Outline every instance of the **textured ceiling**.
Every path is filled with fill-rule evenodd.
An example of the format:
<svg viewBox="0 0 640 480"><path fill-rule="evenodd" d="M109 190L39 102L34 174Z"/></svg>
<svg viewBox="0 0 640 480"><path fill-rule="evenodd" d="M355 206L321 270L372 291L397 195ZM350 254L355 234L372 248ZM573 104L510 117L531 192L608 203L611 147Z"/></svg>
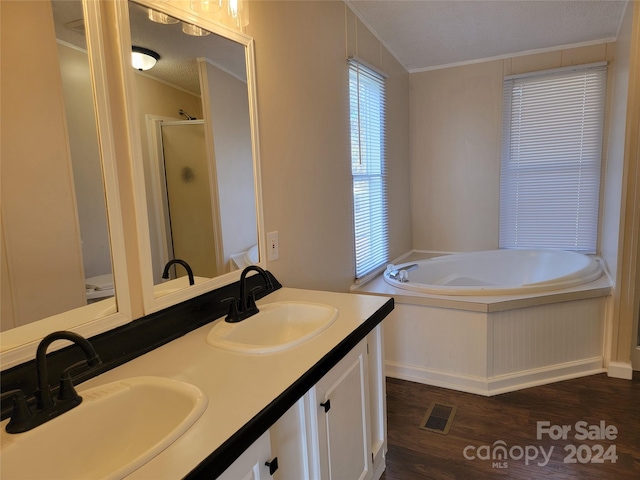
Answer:
<svg viewBox="0 0 640 480"><path fill-rule="evenodd" d="M353 0L347 2L362 21L370 27L376 35L408 71L414 72L491 58L516 55L534 50L544 50L562 46L595 43L615 40L627 1L605 0L464 0L371 0L361 1Z"/></svg>

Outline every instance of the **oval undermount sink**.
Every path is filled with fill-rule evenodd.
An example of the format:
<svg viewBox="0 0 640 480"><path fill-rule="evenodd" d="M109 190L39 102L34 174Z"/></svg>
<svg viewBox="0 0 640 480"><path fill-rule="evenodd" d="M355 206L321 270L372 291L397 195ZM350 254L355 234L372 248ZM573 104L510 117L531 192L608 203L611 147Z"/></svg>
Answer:
<svg viewBox="0 0 640 480"><path fill-rule="evenodd" d="M325 304L301 302L276 302L259 306L260 312L238 323L218 322L210 331L207 337L207 342L211 345L222 349L244 353L265 353L281 351L299 344L314 337L329 327L338 318L338 311L335 307Z"/></svg>
<svg viewBox="0 0 640 480"><path fill-rule="evenodd" d="M195 386L171 379L156 377L136 377L77 392L84 399L80 405L58 417L32 430L18 434L8 434L5 430L6 420L2 423L0 456L2 478L13 479L120 479L143 465L164 450L189 428L202 414L206 408L208 401L203 392Z"/></svg>

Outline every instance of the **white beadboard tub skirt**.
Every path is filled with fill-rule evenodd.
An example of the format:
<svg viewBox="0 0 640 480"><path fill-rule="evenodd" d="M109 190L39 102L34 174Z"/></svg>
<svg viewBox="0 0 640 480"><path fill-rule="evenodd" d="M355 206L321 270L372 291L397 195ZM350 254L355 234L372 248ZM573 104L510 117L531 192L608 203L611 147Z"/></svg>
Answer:
<svg viewBox="0 0 640 480"><path fill-rule="evenodd" d="M509 251L517 253L511 257L512 262L497 261L494 255L462 254L395 265L377 278L354 289L354 293L390 295L395 298L395 309L384 322L386 370L387 376L488 396L605 371L603 349L606 313L611 292L611 280L601 271L598 260L581 255L561 257L546 251ZM495 285L462 285L459 277L456 285L437 284L433 279L450 277L457 272L463 277L481 278ZM420 267L409 270L409 282L392 282L388 277L392 271L416 264ZM443 287L444 294L425 291L416 285ZM475 261L475 267L460 267L460 258ZM498 272L500 263L514 263L509 272ZM524 273L528 261L530 273ZM507 290L505 279L511 279ZM546 268L533 268L535 264Z"/></svg>

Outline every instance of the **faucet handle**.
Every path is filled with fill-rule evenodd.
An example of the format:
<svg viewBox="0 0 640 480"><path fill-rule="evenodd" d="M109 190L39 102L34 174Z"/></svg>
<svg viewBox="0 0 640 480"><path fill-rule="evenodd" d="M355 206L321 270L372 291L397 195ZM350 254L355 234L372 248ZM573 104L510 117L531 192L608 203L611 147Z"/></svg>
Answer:
<svg viewBox="0 0 640 480"><path fill-rule="evenodd" d="M88 360L84 360L76 363L67 368L62 372L59 385L59 389L57 399L58 401L73 400L78 402L78 405L82 400L75 390L72 379L71 371L83 367L90 367L98 365L102 363L98 355Z"/></svg>
<svg viewBox="0 0 640 480"><path fill-rule="evenodd" d="M241 320L238 308L238 300L234 297L227 297L229 298L222 299L220 303L229 303L229 310L227 316L225 317L225 321L231 323L235 323Z"/></svg>
<svg viewBox="0 0 640 480"><path fill-rule="evenodd" d="M70 370L83 366L87 365L87 361L81 361L64 370L61 376L59 384L59 389L57 397L57 401L80 400L81 402L81 397L76 393L71 377Z"/></svg>
<svg viewBox="0 0 640 480"><path fill-rule="evenodd" d="M263 289L263 287L261 286L256 286L250 290L248 298L246 300L247 306L246 304L246 309L247 311L251 311L252 313L256 313L259 311L256 305L256 297L255 299L256 293L257 293Z"/></svg>
<svg viewBox="0 0 640 480"><path fill-rule="evenodd" d="M28 405L23 391L19 389L15 389L1 394L1 399L9 398L13 398L13 408L10 420L6 427L7 431L10 433L15 427L20 425L30 418L31 418L32 414L31 410ZM18 427L18 432L23 430Z"/></svg>

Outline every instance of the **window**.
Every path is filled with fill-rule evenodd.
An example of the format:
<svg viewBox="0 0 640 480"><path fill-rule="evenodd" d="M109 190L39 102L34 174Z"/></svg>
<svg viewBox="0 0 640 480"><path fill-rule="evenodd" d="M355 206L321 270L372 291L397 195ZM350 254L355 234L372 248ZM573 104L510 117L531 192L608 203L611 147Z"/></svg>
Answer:
<svg viewBox="0 0 640 480"><path fill-rule="evenodd" d="M530 74L505 77L503 96L503 129L500 204L500 248L553 248L592 253L596 252L606 74L606 64L595 64L589 66L573 67Z"/></svg>
<svg viewBox="0 0 640 480"><path fill-rule="evenodd" d="M351 164L353 187L355 254L355 274L356 280L364 277L388 261L387 209L385 167L385 100L384 77L354 60L349 60L350 120L351 144Z"/></svg>

